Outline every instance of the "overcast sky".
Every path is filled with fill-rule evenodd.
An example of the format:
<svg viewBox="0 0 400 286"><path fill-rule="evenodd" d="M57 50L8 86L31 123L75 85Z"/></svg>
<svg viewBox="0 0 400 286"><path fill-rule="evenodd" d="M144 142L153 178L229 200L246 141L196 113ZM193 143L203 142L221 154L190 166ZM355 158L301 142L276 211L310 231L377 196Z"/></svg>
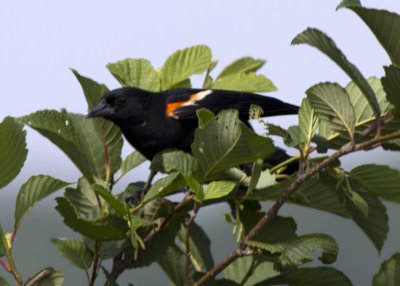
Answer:
<svg viewBox="0 0 400 286"><path fill-rule="evenodd" d="M7 115L20 116L42 109L66 109L73 112L86 113L86 104L78 83L68 68L74 68L84 75L106 84L110 89L119 86L106 69L105 64L129 57L149 59L156 68L161 66L166 57L176 50L198 44L208 45L212 49L214 58L219 60L217 71L239 57L246 56L267 59L267 64L261 71L273 80L278 89L273 95L291 103L300 104L306 89L312 85L322 81L336 81L344 86L350 80L337 66L318 51L308 46L290 46L291 39L308 27L319 28L333 38L337 45L365 76L383 76L382 66L389 64L389 59L370 31L354 13L345 9L334 11L339 1L326 0L288 1L257 0L243 1L236 0L168 1L104 1L52 1L36 0L32 1L2 1L0 8L0 55L1 85L0 121ZM17 183L8 188L15 189L32 174L44 173L66 180L76 180L78 171L59 150L35 132L28 130L28 147L30 151L27 161ZM400 1L390 0L362 1L363 6L383 8L400 13ZM287 126L296 122L296 116L274 119L274 122ZM397 159L389 154L379 154L381 161L394 165ZM348 167L354 166L361 161L347 160ZM7 202L0 198L0 210ZM124 146L124 153L131 151L130 146ZM365 160L375 161L377 157L369 157ZM133 177L141 178L141 174L132 174Z"/></svg>

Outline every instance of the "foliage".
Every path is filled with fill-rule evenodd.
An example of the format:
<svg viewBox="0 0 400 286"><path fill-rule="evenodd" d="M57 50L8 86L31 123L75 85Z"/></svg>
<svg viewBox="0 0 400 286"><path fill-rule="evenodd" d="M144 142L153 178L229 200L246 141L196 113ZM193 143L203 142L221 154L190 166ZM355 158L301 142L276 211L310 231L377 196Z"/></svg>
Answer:
<svg viewBox="0 0 400 286"><path fill-rule="evenodd" d="M70 263L86 272L89 286L94 284L101 268L109 285L117 285L117 278L124 271L157 263L174 285L255 285L352 285L343 273L329 265L336 261L339 249L334 237L321 233L296 234L297 227L294 218L278 216L279 207L288 202L330 213L351 220L362 229L379 252L383 247L389 228L384 200L398 204L400 200L400 172L385 165L369 164L346 170L341 167L339 158L353 152L377 148L382 145L389 150L400 151L400 62L400 16L386 11L365 8L357 1L344 0L337 8L352 10L366 23L388 54L393 64L385 68L384 78L365 78L357 67L348 60L330 37L317 29L309 28L294 38L293 44L308 44L323 52L342 68L352 81L345 88L334 82L317 83L305 91L307 96L301 103L298 125L286 129L265 122L269 135L282 137L286 145L298 151L298 155L266 169L263 163L276 149L270 138L256 134L239 120L237 111L227 109L216 115L207 110L198 110L199 127L196 131L191 154L171 150L158 154L151 163L151 170L167 174L154 182L143 197L140 191L143 182L132 182L119 194L112 192L121 179L146 160L137 150L121 159L123 139L119 128L104 119L90 119L66 111L41 110L19 118L6 117L0 124L0 188L4 187L18 175L26 159L27 153L24 125L33 128L57 146L75 165L82 175L75 184L45 175L33 175L21 187L16 200L14 229L8 234L0 224L0 263L13 277L18 285L63 285L64 274L49 267L41 270L31 278L22 278L13 257L14 239L25 217L34 205L60 189L66 190L56 198L56 210L63 218L65 225L81 235L81 239L51 239L53 245ZM231 89L254 92L270 92L276 89L272 81L258 72L266 61L249 57L241 58L226 66L219 75L212 75L217 62L207 46L201 45L175 51L158 70L146 59L128 59L108 64L107 68L122 86L132 86L152 91L160 91L177 87L191 87L191 75L204 75L204 88ZM209 204L229 203L231 214L224 215L237 237L237 245L223 261L215 264L207 233L196 222L197 214ZM373 285L397 285L400 276L398 252L383 263L373 280ZM109 88L72 70L81 86L90 110ZM290 176L285 175L285 168L295 161L299 162L299 170ZM173 201L169 195L184 190L186 194L181 201ZM274 201L270 209L262 212L260 201ZM253 118L259 119L259 110L252 106ZM110 270L102 263L110 258L113 262ZM0 285L8 285L5 279L0 276ZM249 165L247 173L240 168ZM224 276L214 277L222 272Z"/></svg>

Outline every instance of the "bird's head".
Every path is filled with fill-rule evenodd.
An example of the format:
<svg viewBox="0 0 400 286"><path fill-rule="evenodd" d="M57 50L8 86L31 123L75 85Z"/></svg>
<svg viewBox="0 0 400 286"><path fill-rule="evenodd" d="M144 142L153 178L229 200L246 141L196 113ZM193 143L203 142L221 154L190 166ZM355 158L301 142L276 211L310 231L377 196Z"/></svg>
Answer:
<svg viewBox="0 0 400 286"><path fill-rule="evenodd" d="M149 102L151 97L149 92L140 89L134 88L120 88L108 92L104 94L96 105L92 109L87 116L87 117L91 118L96 117L102 117L117 123L127 120L132 121L138 120L142 118L145 114L146 106Z"/></svg>

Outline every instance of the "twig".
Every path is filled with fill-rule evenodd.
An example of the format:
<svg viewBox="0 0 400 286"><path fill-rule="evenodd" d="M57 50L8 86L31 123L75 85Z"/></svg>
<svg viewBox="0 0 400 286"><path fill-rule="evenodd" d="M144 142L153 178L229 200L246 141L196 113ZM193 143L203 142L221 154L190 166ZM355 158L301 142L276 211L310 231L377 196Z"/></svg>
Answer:
<svg viewBox="0 0 400 286"><path fill-rule="evenodd" d="M192 199L192 195L188 191L185 196L174 208L170 214L166 217L158 228L153 228L146 236L143 241L146 243L152 239L162 230L168 227L175 217L178 212L189 203ZM124 258L120 257L118 258L114 258L113 263L112 269L110 275L113 279L117 279L121 273L133 263L133 257L126 257Z"/></svg>
<svg viewBox="0 0 400 286"><path fill-rule="evenodd" d="M89 282L88 286L94 286L98 274L100 259L100 248L101 244L99 241L95 241L94 253L94 257L92 269L92 273Z"/></svg>
<svg viewBox="0 0 400 286"><path fill-rule="evenodd" d="M10 270L9 266L1 259L3 258L0 258L0 265L2 265L2 266L5 270L9 272Z"/></svg>
<svg viewBox="0 0 400 286"><path fill-rule="evenodd" d="M44 269L38 273L33 277L31 279L25 286L32 286L36 285L39 281L45 278L51 273L52 269L50 268L46 268Z"/></svg>
<svg viewBox="0 0 400 286"><path fill-rule="evenodd" d="M190 227L197 215L201 205L199 203L195 203L195 205L192 212L190 216L185 222L186 233L185 242L186 253L185 258L185 286L190 286L191 282L190 275L190 266L191 256L192 254L190 250Z"/></svg>
<svg viewBox="0 0 400 286"><path fill-rule="evenodd" d="M252 240L255 236L271 219L275 217L282 206L297 189L300 185L320 171L322 169L326 167L342 156L352 152L367 149L379 143L396 138L400 136L400 130L384 135L378 136L364 142L354 145L350 142L346 144L341 148L330 156L303 174L298 174L297 178L281 196L277 200L274 204L249 232L237 246L218 264L212 269L202 276L194 285L203 285L210 279L219 273L235 260L242 255L248 241ZM375 128L369 128L371 133ZM366 133L365 136L369 134Z"/></svg>

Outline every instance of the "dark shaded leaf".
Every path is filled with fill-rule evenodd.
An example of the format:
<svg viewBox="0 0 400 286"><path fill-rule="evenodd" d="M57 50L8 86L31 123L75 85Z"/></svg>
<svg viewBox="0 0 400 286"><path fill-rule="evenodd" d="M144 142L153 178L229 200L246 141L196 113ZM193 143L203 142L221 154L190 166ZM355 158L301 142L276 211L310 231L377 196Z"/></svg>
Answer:
<svg viewBox="0 0 400 286"><path fill-rule="evenodd" d="M53 238L51 241L55 247L63 257L65 257L69 262L77 267L85 270L89 269L90 265L92 264L93 258L93 253L91 252L83 241L74 239L57 239Z"/></svg>
<svg viewBox="0 0 400 286"><path fill-rule="evenodd" d="M12 181L19 173L23 166L27 156L28 151L26 147L26 133L13 117L6 117L0 124L0 189L2 188Z"/></svg>
<svg viewBox="0 0 400 286"><path fill-rule="evenodd" d="M315 267L313 268L303 268L295 269L279 275L275 277L270 278L259 283L255 284L255 286L279 285L298 286L302 285L323 286L351 286L353 285L349 279L341 272L333 268L327 267Z"/></svg>

